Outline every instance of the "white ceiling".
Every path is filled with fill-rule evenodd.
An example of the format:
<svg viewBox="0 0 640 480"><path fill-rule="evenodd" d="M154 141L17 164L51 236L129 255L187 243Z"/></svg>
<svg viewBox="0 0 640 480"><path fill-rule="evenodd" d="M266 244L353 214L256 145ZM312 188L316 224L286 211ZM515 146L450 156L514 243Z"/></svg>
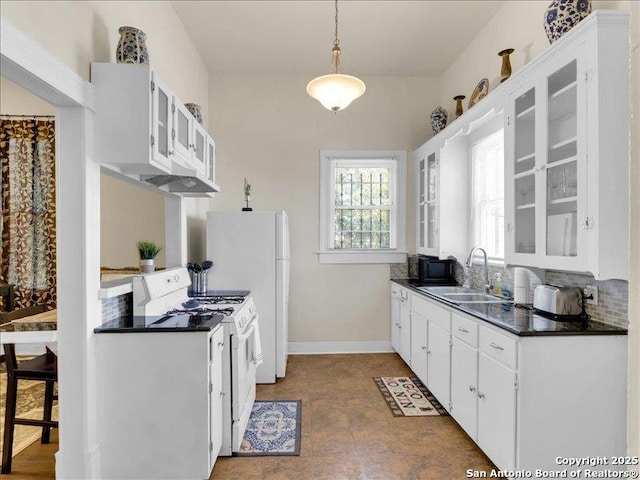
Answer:
<svg viewBox="0 0 640 480"><path fill-rule="evenodd" d="M187 1L175 0L173 5L211 73L286 74L320 75L328 72L334 27L334 2L327 0L243 0ZM341 43L343 72L355 75L440 75L458 56L505 1L496 1L366 0L339 0L339 38Z"/></svg>

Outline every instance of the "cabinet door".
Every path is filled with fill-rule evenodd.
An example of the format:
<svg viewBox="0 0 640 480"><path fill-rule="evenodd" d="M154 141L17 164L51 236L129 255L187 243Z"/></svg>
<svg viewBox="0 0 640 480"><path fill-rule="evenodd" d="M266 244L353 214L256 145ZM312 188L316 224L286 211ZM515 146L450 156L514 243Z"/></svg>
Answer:
<svg viewBox="0 0 640 480"><path fill-rule="evenodd" d="M537 244L537 202L539 193L537 186L537 174L541 160L540 146L535 133L539 128L536 85L528 84L515 91L510 97L505 139L505 215L506 219L505 246L506 261L524 265L536 265L536 253L542 252Z"/></svg>
<svg viewBox="0 0 640 480"><path fill-rule="evenodd" d="M173 148L178 161L185 167L191 166L192 148L192 123L196 121L191 114L177 97L173 97L173 105L172 109L174 122L172 135L173 139Z"/></svg>
<svg viewBox="0 0 640 480"><path fill-rule="evenodd" d="M222 446L223 421L223 410L222 399L223 391L222 368L222 358L224 347L224 342L223 329L219 328L217 332L210 338L210 406L211 410L210 415L211 427L210 434L211 468L213 466Z"/></svg>
<svg viewBox="0 0 640 480"><path fill-rule="evenodd" d="M478 373L478 412L477 443L490 459L501 469L509 470L515 468L516 414L516 391L515 387L516 373L483 353L479 353Z"/></svg>
<svg viewBox="0 0 640 480"><path fill-rule="evenodd" d="M478 369L478 351L457 338L453 337L452 341L451 362L451 403L452 407L451 414L473 440L477 442L477 391Z"/></svg>
<svg viewBox="0 0 640 480"><path fill-rule="evenodd" d="M400 353L400 303L401 305L400 292L399 287L392 286L391 299L391 340L392 346L397 353Z"/></svg>
<svg viewBox="0 0 640 480"><path fill-rule="evenodd" d="M207 178L210 182L215 183L215 144L214 139L207 135L207 152L206 156L207 166Z"/></svg>
<svg viewBox="0 0 640 480"><path fill-rule="evenodd" d="M411 315L409 303L409 294L405 291L406 298L403 297L400 307L400 355L409 367L411 364Z"/></svg>
<svg viewBox="0 0 640 480"><path fill-rule="evenodd" d="M172 95L166 86L160 79L153 76L152 78L153 86L151 90L152 100L152 136L151 143L152 157L153 161L164 167L169 171L171 165L170 150L171 120L170 108L171 108Z"/></svg>
<svg viewBox="0 0 640 480"><path fill-rule="evenodd" d="M437 203L438 199L437 191L438 187L438 161L436 152L432 152L419 157L417 165L418 216L417 223L417 247L418 253L429 255L438 255L438 242L439 232Z"/></svg>
<svg viewBox="0 0 640 480"><path fill-rule="evenodd" d="M205 176L207 168L206 162L207 148L207 141L208 135L205 129L195 120L193 122L193 148L192 163L199 175Z"/></svg>
<svg viewBox="0 0 640 480"><path fill-rule="evenodd" d="M426 385L427 383L427 347L428 323L425 317L419 314L415 311L411 311L411 368L418 378Z"/></svg>
<svg viewBox="0 0 640 480"><path fill-rule="evenodd" d="M583 52L585 44L580 44L554 59L544 70L540 91L544 98L544 127L546 131L547 144L543 157L544 162L540 176L542 223L544 250L546 261L543 267L572 270L586 270L586 230L579 225L585 223L586 215L586 189L587 185L586 158L587 129L586 122L586 67Z"/></svg>
<svg viewBox="0 0 640 480"><path fill-rule="evenodd" d="M430 321L428 324L428 340L427 387L444 407L449 411L450 393L450 334L446 331Z"/></svg>

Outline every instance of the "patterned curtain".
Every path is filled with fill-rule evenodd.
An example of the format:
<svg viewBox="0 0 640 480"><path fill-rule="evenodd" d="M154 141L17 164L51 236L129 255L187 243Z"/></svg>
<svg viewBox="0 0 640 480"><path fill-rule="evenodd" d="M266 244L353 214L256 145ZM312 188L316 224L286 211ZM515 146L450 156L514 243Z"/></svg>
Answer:
<svg viewBox="0 0 640 480"><path fill-rule="evenodd" d="M2 241L0 275L0 283L14 285L16 309L44 303L49 309L56 309L56 227L55 166L55 126L53 120L4 118L0 120L0 139L2 216L0 227Z"/></svg>

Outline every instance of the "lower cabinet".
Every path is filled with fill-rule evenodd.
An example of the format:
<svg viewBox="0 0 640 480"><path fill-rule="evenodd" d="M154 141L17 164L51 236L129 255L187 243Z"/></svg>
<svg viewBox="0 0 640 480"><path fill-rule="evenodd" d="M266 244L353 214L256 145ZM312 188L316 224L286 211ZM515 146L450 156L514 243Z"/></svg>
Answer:
<svg viewBox="0 0 640 480"><path fill-rule="evenodd" d="M489 458L502 469L509 470L515 469L516 423L516 373L480 351L478 363L478 380L477 395L478 399L477 420L477 443Z"/></svg>
<svg viewBox="0 0 640 480"><path fill-rule="evenodd" d="M445 409L450 410L450 370L451 364L450 347L450 333L434 323L431 320L428 325L428 340L427 387L431 392L439 401Z"/></svg>
<svg viewBox="0 0 640 480"><path fill-rule="evenodd" d="M557 471L556 457L622 457L626 451L627 335L555 335L547 331L545 335L519 336L418 293L410 293L410 364L415 374L500 470ZM402 300L397 301L398 332L402 330ZM610 465L592 467L594 471L623 469ZM606 409L602 405L602 397L595 391L606 392ZM398 333L400 352L403 347L403 335Z"/></svg>
<svg viewBox="0 0 640 480"><path fill-rule="evenodd" d="M392 282L391 291L391 342L394 349L409 366L411 365L411 323L410 294L408 290Z"/></svg>
<svg viewBox="0 0 640 480"><path fill-rule="evenodd" d="M426 318L415 311L411 311L411 368L418 378L426 385L428 384L427 366L428 362L428 322Z"/></svg>
<svg viewBox="0 0 640 480"><path fill-rule="evenodd" d="M98 425L101 466L100 478L163 478L180 479L209 478L222 442L222 406L221 402L223 331L221 324L214 331L170 332L95 333L96 363L97 409L100 413Z"/></svg>

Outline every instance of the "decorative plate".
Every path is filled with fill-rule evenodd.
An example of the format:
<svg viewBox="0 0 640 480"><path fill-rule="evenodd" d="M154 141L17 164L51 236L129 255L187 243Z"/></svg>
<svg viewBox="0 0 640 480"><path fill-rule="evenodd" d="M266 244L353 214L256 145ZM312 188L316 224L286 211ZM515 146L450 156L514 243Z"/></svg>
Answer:
<svg viewBox="0 0 640 480"><path fill-rule="evenodd" d="M487 78L484 78L478 83L473 92L470 98L468 108L470 108L487 95L489 91L489 82Z"/></svg>

